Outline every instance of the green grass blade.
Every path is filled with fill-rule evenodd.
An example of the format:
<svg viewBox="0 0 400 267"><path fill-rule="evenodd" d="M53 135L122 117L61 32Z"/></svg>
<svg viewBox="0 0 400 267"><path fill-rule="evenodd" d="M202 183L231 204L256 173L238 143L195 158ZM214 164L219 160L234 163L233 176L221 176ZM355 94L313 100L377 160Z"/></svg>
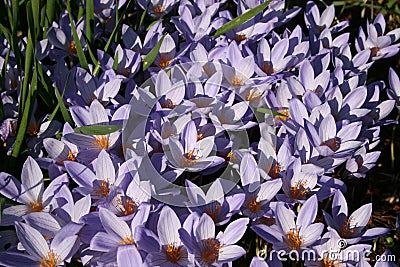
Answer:
<svg viewBox="0 0 400 267"><path fill-rule="evenodd" d="M132 0L130 0L127 5L122 16L120 17L109 38L104 48L104 52L107 53L109 48L111 44L114 39L114 37L118 31L119 27L122 22L122 19L125 15L127 11L128 10L129 10L132 3L133 3ZM93 72L93 75L96 76L100 70L100 62L98 62Z"/></svg>
<svg viewBox="0 0 400 267"><path fill-rule="evenodd" d="M153 63L156 58L162 43L165 37L165 35L162 36L162 37L149 53L143 58L143 71L144 71Z"/></svg>
<svg viewBox="0 0 400 267"><path fill-rule="evenodd" d="M62 114L64 121L69 123L71 126L74 125L73 121L63 101L64 94L69 81L70 71L67 76L65 84L63 90L62 95L59 94L59 91L55 84L55 92L58 102L56 109L59 108ZM54 114L54 111L53 112Z"/></svg>
<svg viewBox="0 0 400 267"><path fill-rule="evenodd" d="M87 40L89 44L93 44L94 38L94 33L93 35L94 29L94 1L90 1L86 0L86 34Z"/></svg>
<svg viewBox="0 0 400 267"><path fill-rule="evenodd" d="M57 104L53 96L53 88L51 79L50 79L44 71L40 63L36 61L35 62L35 69L36 67L40 78L40 81L43 87L42 88L38 87L38 94L48 107L52 107Z"/></svg>
<svg viewBox="0 0 400 267"><path fill-rule="evenodd" d="M40 23L41 19L40 18L40 0L31 0L32 11L33 19L34 35L35 44L39 35L40 37L40 29L41 31Z"/></svg>
<svg viewBox="0 0 400 267"><path fill-rule="evenodd" d="M26 102L22 111L22 116L19 122L17 134L14 146L12 153L12 157L15 159L18 158L20 151L26 136L26 133L32 112L36 97L37 85L37 80L38 78L36 69L35 68L32 78L28 98L27 96Z"/></svg>
<svg viewBox="0 0 400 267"><path fill-rule="evenodd" d="M54 1L46 1L46 9L47 25L44 26L50 26L51 22L53 22L55 17L55 7L56 1L52 0Z"/></svg>
<svg viewBox="0 0 400 267"><path fill-rule="evenodd" d="M84 134L99 135L106 135L117 131L122 129L122 126L116 125L93 125L89 126L84 126L75 128L74 131L80 133Z"/></svg>
<svg viewBox="0 0 400 267"><path fill-rule="evenodd" d="M119 61L118 56L118 51L117 51L115 56L114 59L113 65L112 68L114 71L117 71L118 65L118 59Z"/></svg>
<svg viewBox="0 0 400 267"><path fill-rule="evenodd" d="M76 49L81 67L87 69L88 71L88 65L82 46L77 33L74 21L72 16L71 9L71 3L70 5L71 0L68 0L67 3L67 8L69 16L71 29L72 31Z"/></svg>
<svg viewBox="0 0 400 267"><path fill-rule="evenodd" d="M230 30L235 28L240 25L249 20L264 10L272 1L273 0L269 0L248 11L230 21L222 26L218 29L216 31L214 35L216 37L217 37L225 33Z"/></svg>
<svg viewBox="0 0 400 267"><path fill-rule="evenodd" d="M274 111L270 109L264 108L258 108L255 110L261 113L273 115L277 116L288 117L287 115Z"/></svg>
<svg viewBox="0 0 400 267"><path fill-rule="evenodd" d="M28 32L28 41L26 49L25 60L24 73L24 77L22 85L22 89L20 94L21 100L20 98L19 114L23 113L25 109L25 105L28 94L30 78L31 70L33 65L34 53L34 49L32 39L30 32L29 30Z"/></svg>
<svg viewBox="0 0 400 267"><path fill-rule="evenodd" d="M83 37L84 37L87 44L87 46L90 58L91 58L93 64L96 65L98 64L98 61L94 54L88 39L86 35L83 33L82 32Z"/></svg>

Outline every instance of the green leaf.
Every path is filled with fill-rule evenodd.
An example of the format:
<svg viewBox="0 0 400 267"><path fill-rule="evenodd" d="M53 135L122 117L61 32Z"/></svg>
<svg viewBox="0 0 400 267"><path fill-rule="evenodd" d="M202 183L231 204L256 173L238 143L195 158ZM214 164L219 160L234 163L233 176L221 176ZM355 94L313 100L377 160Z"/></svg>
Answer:
<svg viewBox="0 0 400 267"><path fill-rule="evenodd" d="M273 0L269 0L248 11L230 21L222 26L215 32L214 36L217 37L225 33L230 30L235 28L254 17L255 16L264 10L272 1Z"/></svg>
<svg viewBox="0 0 400 267"><path fill-rule="evenodd" d="M86 35L82 32L83 37L84 37L87 44L87 46L90 58L91 58L93 64L95 65L99 64L97 58L95 56L91 47L91 45Z"/></svg>
<svg viewBox="0 0 400 267"><path fill-rule="evenodd" d="M258 108L255 110L261 113L273 115L277 116L288 117L287 115L274 111L270 109L264 108Z"/></svg>
<svg viewBox="0 0 400 267"><path fill-rule="evenodd" d="M94 39L93 31L94 33L94 1L90 1L86 0L86 34L89 44L93 44Z"/></svg>
<svg viewBox="0 0 400 267"><path fill-rule="evenodd" d="M162 43L165 37L165 33L162 37L149 53L143 58L143 71L144 71L153 63L156 58Z"/></svg>
<svg viewBox="0 0 400 267"><path fill-rule="evenodd" d="M70 4L71 0L68 0L67 3L67 8L69 16L71 29L72 31L76 49L78 55L79 61L82 67L88 70L88 65L82 46L77 33L74 21L72 15L71 6Z"/></svg>
<svg viewBox="0 0 400 267"><path fill-rule="evenodd" d="M117 71L118 65L118 59L119 61L118 56L118 52L117 50L114 58L114 61L112 67L113 70L116 71Z"/></svg>
<svg viewBox="0 0 400 267"><path fill-rule="evenodd" d="M97 135L106 135L117 131L122 129L122 126L116 125L93 125L89 126L84 126L75 128L74 131L80 133L84 134Z"/></svg>
<svg viewBox="0 0 400 267"><path fill-rule="evenodd" d="M28 41L26 49L25 60L24 73L24 77L22 85L22 89L20 94L21 100L20 98L19 114L21 114L24 112L25 108L26 99L28 95L29 85L30 79L30 75L33 64L33 56L34 51L33 42L31 37L30 30L28 32Z"/></svg>
<svg viewBox="0 0 400 267"><path fill-rule="evenodd" d="M104 48L104 51L106 54L111 44L114 39L114 37L117 33L120 25L122 22L122 18L126 16L125 15L127 11L130 7L132 2L132 0L129 0L129 1L125 10L124 11L123 15L120 17L109 38ZM100 62L98 62L93 72L93 75L96 76L100 70Z"/></svg>
<svg viewBox="0 0 400 267"><path fill-rule="evenodd" d="M63 90L62 95L59 94L59 91L56 85L54 85L55 87L55 92L58 102L58 104L55 110L52 114L51 118L52 120L55 115L55 112L60 108L64 121L69 123L71 126L74 125L74 124L71 118L63 101L63 97L67 86L69 81L70 71L67 76L65 84Z"/></svg>
<svg viewBox="0 0 400 267"><path fill-rule="evenodd" d="M30 87L29 94L27 97L24 107L24 108L20 114L22 114L22 116L18 123L19 123L18 128L17 134L14 146L12 153L12 157L15 159L18 158L22 145L26 136L26 133L29 123L36 97L37 85L37 80L38 78L36 69L34 69ZM31 42L28 41L28 47Z"/></svg>
<svg viewBox="0 0 400 267"><path fill-rule="evenodd" d="M47 26L49 26L52 21L53 23L55 16L55 5L56 1L46 1L46 12L47 22L48 22Z"/></svg>
<svg viewBox="0 0 400 267"><path fill-rule="evenodd" d="M33 16L34 36L35 44L39 35L41 27L40 26L40 0L31 0L32 12Z"/></svg>

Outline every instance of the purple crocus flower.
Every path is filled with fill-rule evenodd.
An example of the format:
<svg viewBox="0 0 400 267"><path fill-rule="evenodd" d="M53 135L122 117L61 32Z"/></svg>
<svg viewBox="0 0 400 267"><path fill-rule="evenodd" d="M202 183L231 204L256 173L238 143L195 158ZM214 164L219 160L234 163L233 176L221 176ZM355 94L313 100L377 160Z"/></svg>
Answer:
<svg viewBox="0 0 400 267"><path fill-rule="evenodd" d="M2 225L12 225L16 221L20 221L22 216L28 213L44 211L48 212L52 210L52 203L53 197L63 184L68 184L68 178L65 174L58 177L53 180L45 190L43 175L38 165L34 159L30 157L28 157L22 168L21 178L22 184L14 177L4 172L0 173L0 193L6 197L23 205L17 205L8 207L3 210L2 221L1 220Z"/></svg>
<svg viewBox="0 0 400 267"><path fill-rule="evenodd" d="M169 140L170 155L168 158L174 168L183 169L187 171L201 171L221 164L226 161L220 157L211 155L214 144L214 136L209 136L198 141L198 132L195 124L192 120L187 123L183 129L181 136L172 136L168 138Z"/></svg>
<svg viewBox="0 0 400 267"><path fill-rule="evenodd" d="M111 151L118 146L118 142L121 134L120 130L112 133L103 135L90 135L74 132L68 133L64 136L65 140L77 146L79 151L76 157L78 161L89 163L93 161L98 156L102 149L109 151ZM105 125L110 123L110 119L107 111L98 100L94 100L88 110L80 106L70 107L71 115L78 127L90 125Z"/></svg>
<svg viewBox="0 0 400 267"><path fill-rule="evenodd" d="M186 180L186 190L190 203L188 204L191 211L209 215L216 225L224 225L230 220L232 216L238 213L243 204L246 196L240 191L235 188L233 182L224 179L218 178L211 185L206 194L205 194L201 188L188 180ZM224 196L227 189L231 190L233 192L228 192L228 196Z"/></svg>
<svg viewBox="0 0 400 267"><path fill-rule="evenodd" d="M351 177L358 178L365 178L367 172L375 166L378 159L381 153L380 151L375 151L368 153L367 154L366 149L367 148L363 147L354 153L354 154L351 158L346 161L346 172L347 170L349 176Z"/></svg>
<svg viewBox="0 0 400 267"><path fill-rule="evenodd" d="M246 196L242 209L243 215L247 216L252 219L258 218L264 216L266 212L269 208L269 202L274 198L277 193L281 188L282 182L280 179L272 180L260 183L260 173L256 162L254 158L250 153L246 153L242 159L240 167L240 173L242 185Z"/></svg>
<svg viewBox="0 0 400 267"><path fill-rule="evenodd" d="M375 61L376 60L382 58L387 58L392 56L398 53L399 49L399 44L394 44L400 37L400 29L396 29L389 32L385 34L386 23L384 18L382 14L379 14L371 25L368 21L367 24L367 36L360 26L358 37L355 43L356 48L358 52L365 50L371 50L371 59Z"/></svg>
<svg viewBox="0 0 400 267"><path fill-rule="evenodd" d="M318 209L318 202L316 196L311 196L304 204L300 210L296 220L295 219L295 213L291 210L285 207L283 203L278 202L276 208L276 219L275 217L276 224L271 226L261 224L255 225L251 227L259 236L273 244L273 248L276 250L284 250L288 252L294 250L299 252L304 249L306 249L315 243L320 237L324 228L323 223L313 223L316 217Z"/></svg>
<svg viewBox="0 0 400 267"><path fill-rule="evenodd" d="M345 28L349 25L349 21L343 21L339 23L332 27L331 26L333 21L335 17L335 9L334 5L328 6L321 14L316 4L312 1L309 1L308 0L304 17L307 27L311 29L315 34L318 34L324 30L329 29L333 33L337 33Z"/></svg>
<svg viewBox="0 0 400 267"><path fill-rule="evenodd" d="M70 25L69 15L65 11L61 16L59 24L53 22L53 26L47 30L47 37L50 43L58 49L56 50L51 50L50 54L53 58L57 59L59 57L72 56L77 54L76 44L72 35L72 31ZM85 24L83 19L80 19L76 25L76 27L79 39L83 47L85 42L84 41L83 33Z"/></svg>
<svg viewBox="0 0 400 267"><path fill-rule="evenodd" d="M127 223L122 219L118 217L110 211L101 207L99 213L100 220L105 232L98 232L92 239L90 243L90 249L94 251L104 252L97 261L100 264L111 264L117 262L119 250L122 246L131 245L140 246L139 242L137 238L136 227L145 223L149 214L149 209L147 208L140 209L133 219L129 227Z"/></svg>
<svg viewBox="0 0 400 267"><path fill-rule="evenodd" d="M22 245L28 254L29 255L17 252L0 252L0 264L7 267L26 266L54 266L63 265L64 261L72 256L71 253L75 245L75 243L78 237L75 235L69 235L64 232L59 232L60 234L56 236L50 244L50 246L48 243L39 231L32 227L26 224L17 222L15 226L16 228L17 235Z"/></svg>
<svg viewBox="0 0 400 267"><path fill-rule="evenodd" d="M193 260L192 255L189 254L185 246L182 243L178 231L181 227L181 223L178 217L174 211L168 206L164 206L161 210L157 225L157 232L160 251L155 252L151 253L147 256L146 261L150 266L159 266L163 267L170 266L193 266Z"/></svg>
<svg viewBox="0 0 400 267"><path fill-rule="evenodd" d="M214 266L232 262L246 253L244 249L238 245L234 245L245 233L249 219L245 218L238 219L230 223L226 228L224 232L221 232L215 237L215 226L213 220L207 214L203 214L199 219L193 222L193 229L190 234L184 227L179 229L180 238L187 248L190 253L194 254L196 264L200 266Z"/></svg>
<svg viewBox="0 0 400 267"><path fill-rule="evenodd" d="M313 246L313 251L314 249L316 258L309 258L305 259L305 266L321 267L324 266L353 266L357 263L361 261L366 251L370 251L372 247L371 245L361 244L353 245L346 247L344 246L346 245L340 237L335 231L329 231L323 235L322 238L317 245Z"/></svg>
<svg viewBox="0 0 400 267"><path fill-rule="evenodd" d="M331 230L337 231L341 238L346 240L348 244L354 244L360 241L364 241L374 239L384 235L390 231L390 229L378 227L366 230L365 229L370 219L372 211L372 203L366 204L361 207L348 216L348 211L346 199L340 190L337 190L334 196L332 204L332 216L323 210L325 220Z"/></svg>
<svg viewBox="0 0 400 267"><path fill-rule="evenodd" d="M175 4L179 3L178 2L177 0L139 0L138 3L142 8L146 10L147 8L149 14L154 17L161 17L167 14L171 11Z"/></svg>
<svg viewBox="0 0 400 267"><path fill-rule="evenodd" d="M71 161L65 162L64 165L68 173L72 178L79 186L74 189L84 196L90 194L92 198L97 200L106 198L109 193L111 188L115 182L115 169L112 161L108 153L104 150L102 150L99 155L94 166L96 171L94 172L88 167L84 165L77 162Z"/></svg>

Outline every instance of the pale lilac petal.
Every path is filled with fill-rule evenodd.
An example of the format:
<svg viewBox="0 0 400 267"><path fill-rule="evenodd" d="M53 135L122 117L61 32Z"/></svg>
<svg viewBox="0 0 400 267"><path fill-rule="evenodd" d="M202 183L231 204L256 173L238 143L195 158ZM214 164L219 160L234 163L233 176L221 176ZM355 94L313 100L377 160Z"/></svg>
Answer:
<svg viewBox="0 0 400 267"><path fill-rule="evenodd" d="M28 156L28 157L24 164L22 168L21 179L22 184L25 188L25 189L29 191L29 194L31 194L33 199L37 200L39 197L43 192L44 188L43 175L38 164L37 163L32 157Z"/></svg>
<svg viewBox="0 0 400 267"><path fill-rule="evenodd" d="M121 239L121 241L126 238L127 238L131 237L131 233L130 229L126 223L126 222L121 219L115 215L115 214L108 210L104 208L100 208L99 216L103 226L107 233L117 240Z"/></svg>
<svg viewBox="0 0 400 267"><path fill-rule="evenodd" d="M215 234L215 226L214 222L211 217L204 213L201 217L197 226L196 231L196 239L199 243L201 240L205 240L210 238L214 238Z"/></svg>
<svg viewBox="0 0 400 267"><path fill-rule="evenodd" d="M16 223L15 226L18 238L27 252L38 260L41 261L42 258L47 257L47 252L50 250L46 241L39 231L28 225L24 223Z"/></svg>
<svg viewBox="0 0 400 267"><path fill-rule="evenodd" d="M110 235L108 233L102 232L98 232L91 240L90 245L90 249L95 251L106 252L112 251L116 249L119 245L119 241L115 239Z"/></svg>
<svg viewBox="0 0 400 267"><path fill-rule="evenodd" d="M161 244L165 245L170 244L178 244L180 241L178 230L180 227L181 229L181 224L176 214L170 207L166 206L161 210L157 228L158 236Z"/></svg>
<svg viewBox="0 0 400 267"><path fill-rule="evenodd" d="M118 248L117 257L117 261L118 267L139 267L143 266L143 262L141 256L136 247L136 246L132 245L128 245L126 246L122 246Z"/></svg>
<svg viewBox="0 0 400 267"><path fill-rule="evenodd" d="M220 253L218 258L218 262L222 263L226 262L230 262L239 258L245 254L246 254L246 252L242 247L235 245L230 245L220 249Z"/></svg>
<svg viewBox="0 0 400 267"><path fill-rule="evenodd" d="M228 245L237 243L242 237L247 229L247 224L249 223L249 219L247 218L242 218L234 221L229 224L226 228L223 235L219 238L220 242L225 245Z"/></svg>

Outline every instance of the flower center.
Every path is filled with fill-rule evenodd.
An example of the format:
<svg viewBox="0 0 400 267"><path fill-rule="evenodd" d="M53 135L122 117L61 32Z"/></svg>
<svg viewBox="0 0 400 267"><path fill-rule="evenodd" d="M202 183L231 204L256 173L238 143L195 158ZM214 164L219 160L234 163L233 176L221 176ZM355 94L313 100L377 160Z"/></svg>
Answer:
<svg viewBox="0 0 400 267"><path fill-rule="evenodd" d="M127 198L124 201L120 198L119 197L116 201L117 205L119 205L119 207L116 207L120 213L121 216L125 216L130 215L136 212L138 205L136 202L131 199Z"/></svg>
<svg viewBox="0 0 400 267"><path fill-rule="evenodd" d="M247 37L246 36L244 33L237 33L235 37L235 41L239 43L244 40L246 40Z"/></svg>
<svg viewBox="0 0 400 267"><path fill-rule="evenodd" d="M152 7L154 12L158 14L161 14L164 10L164 6L161 4L156 4L158 5L153 5L153 7Z"/></svg>
<svg viewBox="0 0 400 267"><path fill-rule="evenodd" d="M340 145L340 141L339 138L335 137L333 138L332 138L326 141L322 142L321 146L326 146L330 148L331 150L335 152L339 149Z"/></svg>
<svg viewBox="0 0 400 267"><path fill-rule="evenodd" d="M287 121L290 117L289 109L285 108L283 109L281 109L277 111L280 114L276 116L277 121Z"/></svg>
<svg viewBox="0 0 400 267"><path fill-rule="evenodd" d="M164 108L166 108L173 109L175 106L172 100L168 98L169 99L167 99L161 103L161 107Z"/></svg>
<svg viewBox="0 0 400 267"><path fill-rule="evenodd" d="M218 257L220 253L220 249L223 247L217 239L213 238L210 238L202 241L203 245L201 253L201 257L204 262L208 264L212 264L216 262Z"/></svg>
<svg viewBox="0 0 400 267"><path fill-rule="evenodd" d="M290 192L292 199L303 199L307 194L309 190L308 189L306 186L307 185L307 181L298 181L295 185L290 188Z"/></svg>
<svg viewBox="0 0 400 267"><path fill-rule="evenodd" d="M74 41L71 41L69 44L69 51L68 49L69 54L76 54L77 52L76 46Z"/></svg>
<svg viewBox="0 0 400 267"><path fill-rule="evenodd" d="M374 47L370 49L371 51L371 57L378 56L380 56L382 54L379 47Z"/></svg>
<svg viewBox="0 0 400 267"><path fill-rule="evenodd" d="M135 243L133 239L132 235L128 237L126 237L118 244L123 245L128 245L133 244Z"/></svg>
<svg viewBox="0 0 400 267"><path fill-rule="evenodd" d="M93 143L97 145L99 149L99 150L104 149L108 149L110 144L109 145L109 140L108 136L104 135L100 135L102 136L97 136L95 137L96 139Z"/></svg>
<svg viewBox="0 0 400 267"><path fill-rule="evenodd" d="M109 186L109 182L108 184L107 180L103 180L99 186L98 185L98 189L94 190L94 192L97 196L101 197L105 197L108 196L110 190Z"/></svg>
<svg viewBox="0 0 400 267"><path fill-rule="evenodd" d="M28 125L28 134L32 136L34 136L38 134L39 132L38 126L36 122L33 123Z"/></svg>
<svg viewBox="0 0 400 267"><path fill-rule="evenodd" d="M243 85L244 82L243 81L244 79L239 77L235 75L232 79L231 82L232 85L235 86L239 86Z"/></svg>
<svg viewBox="0 0 400 267"><path fill-rule="evenodd" d="M352 228L351 223L352 219L347 219L343 225L342 225L340 233L341 237L348 238L349 238L354 234L356 229L354 225Z"/></svg>
<svg viewBox="0 0 400 267"><path fill-rule="evenodd" d="M61 259L54 253L50 251L47 252L47 257L43 258L42 259L40 263L40 267L55 267L59 265L61 263Z"/></svg>
<svg viewBox="0 0 400 267"><path fill-rule="evenodd" d="M339 265L341 265L341 262L340 261L336 261L332 259L331 259L328 257L324 257L323 260L324 267L333 267Z"/></svg>
<svg viewBox="0 0 400 267"><path fill-rule="evenodd" d="M247 97L246 98L247 101L251 101L257 99L259 99L261 97L261 93L257 91L253 88L254 89L251 89Z"/></svg>
<svg viewBox="0 0 400 267"><path fill-rule="evenodd" d="M167 54L168 53L161 53L161 57L159 61L158 62L159 67L164 68L168 66L172 62L172 58L169 58Z"/></svg>
<svg viewBox="0 0 400 267"><path fill-rule="evenodd" d="M204 212L211 217L214 222L218 221L217 220L218 215L219 211L222 207L220 204L215 204L217 205L211 205L211 207L207 208Z"/></svg>
<svg viewBox="0 0 400 267"><path fill-rule="evenodd" d="M124 68L122 71L118 69L116 72L118 72L116 73L122 75L126 77L131 73L131 70L127 68Z"/></svg>
<svg viewBox="0 0 400 267"><path fill-rule="evenodd" d="M286 236L289 248L293 250L299 250L301 246L302 242L301 238L299 236L299 231L296 227L295 229L291 229L287 234L286 232Z"/></svg>
<svg viewBox="0 0 400 267"><path fill-rule="evenodd" d="M274 179L278 177L278 173L279 174L281 170L279 164L275 162L271 167L270 171L268 173L269 176Z"/></svg>
<svg viewBox="0 0 400 267"><path fill-rule="evenodd" d="M245 207L249 209L251 212L256 214L261 208L261 204L263 203L257 201L255 195L252 195L250 200L245 204Z"/></svg>
<svg viewBox="0 0 400 267"><path fill-rule="evenodd" d="M30 202L29 204L31 207L31 212L39 212L43 210L44 209L43 204L43 203L39 201L34 201L36 202Z"/></svg>
<svg viewBox="0 0 400 267"><path fill-rule="evenodd" d="M262 67L262 69L261 67L262 71L268 75L275 73L275 70L273 68L271 63L269 62L265 62Z"/></svg>
<svg viewBox="0 0 400 267"><path fill-rule="evenodd" d="M174 263L180 262L178 261L181 260L184 255L186 255L186 251L185 251L183 246L177 246L174 244L168 244L166 249L165 251L167 258L168 261Z"/></svg>

